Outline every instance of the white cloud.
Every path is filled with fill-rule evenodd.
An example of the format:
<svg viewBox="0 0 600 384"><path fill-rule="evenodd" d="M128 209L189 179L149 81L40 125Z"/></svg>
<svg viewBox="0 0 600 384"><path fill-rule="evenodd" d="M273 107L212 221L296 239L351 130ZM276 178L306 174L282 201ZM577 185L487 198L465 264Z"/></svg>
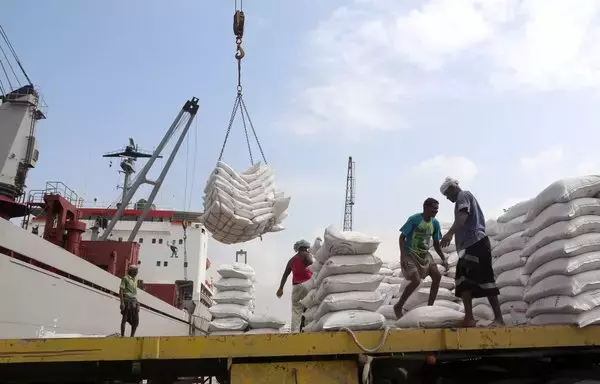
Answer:
<svg viewBox="0 0 600 384"><path fill-rule="evenodd" d="M523 172L529 173L538 172L542 169L547 169L553 167L562 162L564 156L562 148L558 147L553 147L542 151L532 156L524 157L520 159L520 165Z"/></svg>
<svg viewBox="0 0 600 384"><path fill-rule="evenodd" d="M411 172L415 175L421 175L430 178L435 178L441 185L441 183L445 177L452 177L462 182L469 182L473 180L478 173L478 169L474 162L466 157L458 156L452 156L438 155L434 157L423 161L412 168Z"/></svg>
<svg viewBox="0 0 600 384"><path fill-rule="evenodd" d="M447 94L448 83L429 84L432 70L447 70L450 63L462 60L463 67L476 69L471 81L482 75L485 82L499 89L518 89L524 87L534 90L575 89L600 85L600 29L598 22L600 2L593 0L429 0L411 8L386 0L356 0L337 9L310 33L304 55L308 72L287 119L292 130L301 134L314 134L324 131L341 131L357 138L363 131L387 131L409 127L405 110L425 95L424 90Z"/></svg>

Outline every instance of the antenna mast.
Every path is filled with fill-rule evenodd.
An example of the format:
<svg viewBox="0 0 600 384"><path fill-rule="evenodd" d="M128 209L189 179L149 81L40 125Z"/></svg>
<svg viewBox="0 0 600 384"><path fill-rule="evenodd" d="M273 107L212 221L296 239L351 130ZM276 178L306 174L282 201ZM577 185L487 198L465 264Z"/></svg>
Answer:
<svg viewBox="0 0 600 384"><path fill-rule="evenodd" d="M355 162L353 162L351 155L348 160L347 174L346 187L345 208L344 212L343 231L352 231L353 223L353 207L355 203Z"/></svg>

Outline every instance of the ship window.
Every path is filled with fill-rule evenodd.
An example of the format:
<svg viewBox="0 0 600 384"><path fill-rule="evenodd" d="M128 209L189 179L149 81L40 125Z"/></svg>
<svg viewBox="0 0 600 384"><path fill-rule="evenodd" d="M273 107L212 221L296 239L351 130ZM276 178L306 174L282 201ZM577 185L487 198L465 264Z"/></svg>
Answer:
<svg viewBox="0 0 600 384"><path fill-rule="evenodd" d="M120 236L118 239L119 242L122 242L123 240L122 236L121 238Z"/></svg>
<svg viewBox="0 0 600 384"><path fill-rule="evenodd" d="M159 261L157 261L156 264L157 267L160 267L161 266L161 262Z"/></svg>
<svg viewBox="0 0 600 384"><path fill-rule="evenodd" d="M164 267L168 266L168 262L166 261L164 261L163 264Z"/></svg>
<svg viewBox="0 0 600 384"><path fill-rule="evenodd" d="M154 237L152 240L152 244L155 244L156 243L156 239Z"/></svg>
<svg viewBox="0 0 600 384"><path fill-rule="evenodd" d="M141 260L138 260L138 265L142 264L141 263Z"/></svg>
<svg viewBox="0 0 600 384"><path fill-rule="evenodd" d="M139 238L139 241L138 241L140 244L143 243L143 238Z"/></svg>
<svg viewBox="0 0 600 384"><path fill-rule="evenodd" d="M163 239L159 239L159 244L162 244L163 243Z"/></svg>
<svg viewBox="0 0 600 384"><path fill-rule="evenodd" d="M205 234L206 232L204 228L202 228L201 231L202 234Z"/></svg>
<svg viewBox="0 0 600 384"><path fill-rule="evenodd" d="M179 245L183 244L183 239L179 239Z"/></svg>
<svg viewBox="0 0 600 384"><path fill-rule="evenodd" d="M188 267L188 262L184 262L184 267L188 268L186 267Z"/></svg>

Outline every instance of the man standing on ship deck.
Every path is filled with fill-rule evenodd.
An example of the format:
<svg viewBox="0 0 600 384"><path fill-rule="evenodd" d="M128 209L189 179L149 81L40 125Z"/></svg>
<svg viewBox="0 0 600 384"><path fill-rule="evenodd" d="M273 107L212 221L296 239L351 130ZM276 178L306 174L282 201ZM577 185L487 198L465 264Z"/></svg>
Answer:
<svg viewBox="0 0 600 384"><path fill-rule="evenodd" d="M290 273L292 273L292 283L293 285L291 297L292 301L292 309L291 332L300 332L304 308L300 302L308 292L302 283L308 280L312 277L312 272L308 268L313 262L309 249L311 245L307 240L300 240L295 243L293 248L296 253L288 262L282 277L279 288L276 294L279 299L283 294L283 288L288 278Z"/></svg>
<svg viewBox="0 0 600 384"><path fill-rule="evenodd" d="M455 278L456 282L455 295L463 300L465 312L463 327L472 327L477 325L473 315L472 298L487 297L494 313L495 318L494 323L498 325L504 324L498 299L499 291L496 285L492 265L491 244L485 232L485 219L478 202L471 192L462 190L459 186L459 181L447 177L440 188L441 193L449 200L455 204L454 214L455 218L452 227L443 237L441 243L442 247L448 247L454 235L459 258Z"/></svg>
<svg viewBox="0 0 600 384"><path fill-rule="evenodd" d="M430 276L432 280L428 303L429 307L433 305L437 295L441 279L441 275L429 250L433 238L433 247L441 259L444 267L448 270L448 266L440 246L441 234L440 222L435 218L439 209L439 202L432 198L427 198L423 204L423 211L409 217L407 221L400 230L399 245L400 251L401 269L404 276L409 282L399 300L394 307L394 311L397 318L402 316L403 307L410 296L425 277Z"/></svg>
<svg viewBox="0 0 600 384"><path fill-rule="evenodd" d="M134 337L137 328L139 323L139 312L140 308L137 299L137 279L138 269L136 265L130 265L128 268L128 274L124 276L121 282L119 291L120 301L120 310L122 315L121 326L121 337L124 337L126 323L131 324L131 337Z"/></svg>

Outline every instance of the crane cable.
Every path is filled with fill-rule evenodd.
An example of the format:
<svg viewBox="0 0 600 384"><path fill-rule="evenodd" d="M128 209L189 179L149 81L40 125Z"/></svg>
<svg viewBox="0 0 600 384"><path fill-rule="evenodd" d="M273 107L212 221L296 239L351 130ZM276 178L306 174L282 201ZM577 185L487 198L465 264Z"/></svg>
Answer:
<svg viewBox="0 0 600 384"><path fill-rule="evenodd" d="M247 109L242 93L243 90L241 78L241 66L242 60L245 56L245 51L242 46L245 22L245 14L243 10L243 0L240 0L238 9L238 1L235 0L235 11L233 19L233 30L235 38L236 48L235 58L237 61L237 84L236 88L237 92L232 111L227 128L225 138L217 161L221 161L225 150L233 123L239 110L242 121L247 146L251 163L253 166L254 162L248 130L248 125L257 144L263 161L267 164L263 149Z"/></svg>

